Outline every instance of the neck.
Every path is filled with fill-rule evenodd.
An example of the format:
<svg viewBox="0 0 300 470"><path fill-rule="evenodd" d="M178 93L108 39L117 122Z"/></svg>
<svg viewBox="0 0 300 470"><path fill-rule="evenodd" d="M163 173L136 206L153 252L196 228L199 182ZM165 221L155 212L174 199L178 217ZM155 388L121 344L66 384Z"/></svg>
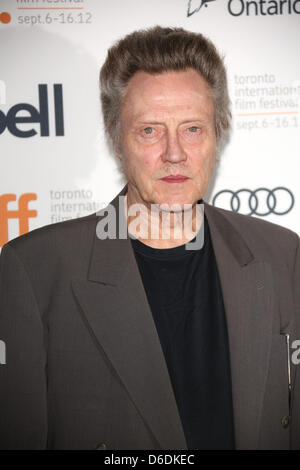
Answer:
<svg viewBox="0 0 300 470"><path fill-rule="evenodd" d="M200 204L188 205L182 210L174 211L165 211L156 204L147 205L131 202L126 193L124 200L128 232L131 235L147 245L154 248L171 248L185 244L194 238L199 231L203 221L203 212Z"/></svg>

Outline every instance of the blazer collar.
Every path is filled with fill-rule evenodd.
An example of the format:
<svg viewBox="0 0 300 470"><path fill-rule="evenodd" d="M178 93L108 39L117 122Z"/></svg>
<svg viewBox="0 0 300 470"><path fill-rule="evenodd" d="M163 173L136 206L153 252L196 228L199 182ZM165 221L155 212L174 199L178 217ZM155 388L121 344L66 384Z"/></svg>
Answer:
<svg viewBox="0 0 300 470"><path fill-rule="evenodd" d="M180 418L162 350L133 251L129 238L99 240L95 234L91 255L88 280L73 280L73 290L101 347L105 352L161 448L166 449L186 449L187 447ZM257 260L236 227L232 223L226 212L205 203L205 211L208 221L222 288L228 331L231 369L236 449L257 448L265 382L269 365L273 313L273 280L270 266L262 260ZM119 218L126 215L119 205L119 196L126 196L127 184L111 202L116 211L117 219L116 229L118 234Z"/></svg>
<svg viewBox="0 0 300 470"><path fill-rule="evenodd" d="M115 243L115 239L108 238L104 240L106 248L102 249L101 243L97 243L97 233L94 241L93 252L91 258L90 268L88 276L89 280L115 284L119 282L125 274L126 269L120 269L121 266L126 266L131 249L130 239L127 237L122 239L118 239L118 243ZM213 240L221 238L228 248L240 266L244 266L253 261L254 257L247 244L232 224L220 210L204 202L204 211L208 221L211 234ZM126 222L123 203L123 199L119 196L126 196L128 185L127 183L110 203L109 206L114 208L116 216L116 237L117 239L120 227L126 226ZM118 259L120 263L114 264L110 262L111 254ZM99 217L107 215L106 208L96 213Z"/></svg>

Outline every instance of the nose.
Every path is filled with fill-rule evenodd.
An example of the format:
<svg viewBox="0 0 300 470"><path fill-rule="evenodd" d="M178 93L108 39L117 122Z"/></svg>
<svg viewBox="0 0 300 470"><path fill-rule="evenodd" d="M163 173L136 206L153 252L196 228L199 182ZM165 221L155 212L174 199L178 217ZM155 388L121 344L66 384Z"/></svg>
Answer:
<svg viewBox="0 0 300 470"><path fill-rule="evenodd" d="M178 163L186 160L187 157L185 152L183 148L182 147L179 137L176 131L172 132L167 133L167 139L166 148L162 156L163 161L165 162Z"/></svg>

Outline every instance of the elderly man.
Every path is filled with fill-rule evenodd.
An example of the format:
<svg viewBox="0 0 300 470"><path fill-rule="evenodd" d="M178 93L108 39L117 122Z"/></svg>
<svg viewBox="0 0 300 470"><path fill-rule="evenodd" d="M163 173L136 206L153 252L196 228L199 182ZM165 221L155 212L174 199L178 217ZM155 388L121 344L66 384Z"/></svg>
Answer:
<svg viewBox="0 0 300 470"><path fill-rule="evenodd" d="M270 223L213 207L203 201L213 170L220 142L230 124L229 100L224 65L213 44L201 35L176 28L157 27L127 35L111 48L101 71L101 97L105 127L128 183L105 210L89 216L40 228L6 243L1 254L0 303L0 334L7 347L7 363L1 366L0 399L1 407L0 448L70 449L300 449L300 379L291 349L299 337L300 301L298 285L300 277L299 238L292 231Z"/></svg>

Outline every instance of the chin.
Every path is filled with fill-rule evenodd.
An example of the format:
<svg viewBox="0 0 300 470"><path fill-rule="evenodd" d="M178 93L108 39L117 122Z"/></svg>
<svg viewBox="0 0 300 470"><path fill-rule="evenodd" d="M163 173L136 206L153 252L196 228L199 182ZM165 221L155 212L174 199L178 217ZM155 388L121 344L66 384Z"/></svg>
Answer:
<svg viewBox="0 0 300 470"><path fill-rule="evenodd" d="M185 196L187 197L182 196L174 197L176 196L170 197L169 195L165 195L167 196L159 198L155 202L161 209L162 210L167 210L168 212L168 207L174 206L174 205L178 206L178 210L176 207L174 212L184 211L184 205L187 204L193 204L198 201L191 197L189 196ZM164 205L166 206L164 209Z"/></svg>

